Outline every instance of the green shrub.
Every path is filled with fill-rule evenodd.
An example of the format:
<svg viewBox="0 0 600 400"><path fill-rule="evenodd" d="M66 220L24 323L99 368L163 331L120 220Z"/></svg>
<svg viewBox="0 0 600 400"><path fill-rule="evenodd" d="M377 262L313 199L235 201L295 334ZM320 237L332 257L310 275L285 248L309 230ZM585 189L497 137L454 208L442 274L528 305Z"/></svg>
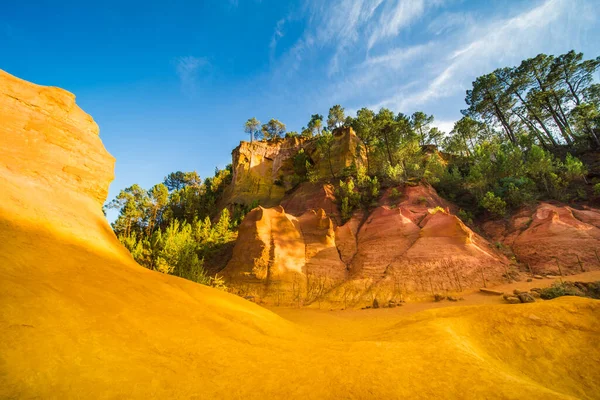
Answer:
<svg viewBox="0 0 600 400"><path fill-rule="evenodd" d="M473 217L472 213L469 212L462 209L460 209L457 214L457 215L465 224L472 225L473 223Z"/></svg>
<svg viewBox="0 0 600 400"><path fill-rule="evenodd" d="M405 179L405 172L401 164L399 164L392 166L388 164L384 171L384 176L390 183L395 185L403 183Z"/></svg>
<svg viewBox="0 0 600 400"><path fill-rule="evenodd" d="M483 198L480 202L480 204L484 209L493 214L497 216L504 216L506 212L506 202L502 198L498 197L491 192L487 192Z"/></svg>
<svg viewBox="0 0 600 400"><path fill-rule="evenodd" d="M581 296L584 294L578 290L573 286L569 284L565 283L555 282L550 287L542 289L540 292L540 297L545 300L548 300L563 296Z"/></svg>
<svg viewBox="0 0 600 400"><path fill-rule="evenodd" d="M593 187L594 195L599 196L600 196L600 183L596 183Z"/></svg>
<svg viewBox="0 0 600 400"><path fill-rule="evenodd" d="M307 177L308 170L311 165L309 158L304 151L304 149L300 149L297 154L293 158L293 163L294 173L298 176L300 181L304 181L308 180L308 175Z"/></svg>

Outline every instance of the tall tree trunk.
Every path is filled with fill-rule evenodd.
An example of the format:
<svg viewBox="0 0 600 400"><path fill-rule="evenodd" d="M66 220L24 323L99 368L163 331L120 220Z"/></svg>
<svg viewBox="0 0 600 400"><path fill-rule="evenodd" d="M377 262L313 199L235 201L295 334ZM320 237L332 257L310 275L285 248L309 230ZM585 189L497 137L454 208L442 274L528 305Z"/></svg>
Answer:
<svg viewBox="0 0 600 400"><path fill-rule="evenodd" d="M547 144L543 138L540 131L529 121L518 113L515 114L521 119L524 124L528 126L531 131L538 139L543 148L547 150L548 148Z"/></svg>
<svg viewBox="0 0 600 400"><path fill-rule="evenodd" d="M551 95L546 89L540 78L538 72L534 67L534 71L536 75L535 78L541 91L544 95L544 101L546 104L547 111L550 113L557 126L561 132L563 137L569 146L573 145L570 135L567 131L556 111L547 96Z"/></svg>
<svg viewBox="0 0 600 400"><path fill-rule="evenodd" d="M557 144L554 138L549 130L538 115L537 114L525 99L522 98L522 97L518 91L514 91L514 92L520 100L523 105L524 105L526 109L540 125L543 130L550 141L552 143L553 147L557 147Z"/></svg>
<svg viewBox="0 0 600 400"><path fill-rule="evenodd" d="M568 132L569 135L574 139L575 139L567 117L564 112L563 108L559 100L555 94L555 100L556 100L560 115L562 117L563 125Z"/></svg>
<svg viewBox="0 0 600 400"><path fill-rule="evenodd" d="M493 101L493 103L496 113L496 115L501 122L506 132L509 139L513 144L517 144L516 137L515 137L513 132L508 123L506 120L504 115L495 101Z"/></svg>
<svg viewBox="0 0 600 400"><path fill-rule="evenodd" d="M389 144L389 140L387 132L387 128L384 128L384 136L387 154L388 154L388 159L390 163L391 166L395 166L394 165L390 149Z"/></svg>

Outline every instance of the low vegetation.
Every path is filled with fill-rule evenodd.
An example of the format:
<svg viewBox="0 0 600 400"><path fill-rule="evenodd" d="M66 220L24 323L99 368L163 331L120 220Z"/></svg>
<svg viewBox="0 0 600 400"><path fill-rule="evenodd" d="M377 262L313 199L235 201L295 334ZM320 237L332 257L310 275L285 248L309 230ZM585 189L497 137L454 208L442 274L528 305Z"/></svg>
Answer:
<svg viewBox="0 0 600 400"><path fill-rule="evenodd" d="M112 224L113 229L118 237L139 264L147 268L189 279L201 283L222 286L222 282L207 275L204 265L204 261L219 252L221 248L234 240L236 236L235 229L247 211L248 207L234 206L233 216L228 208L223 208L218 215L214 215L217 201L224 188L231 181L231 172L229 168L223 170L217 170L213 178L207 178L203 183L196 172L177 172L169 174L164 181L146 191L137 184L125 189L106 207L120 211L118 217Z"/></svg>
<svg viewBox="0 0 600 400"><path fill-rule="evenodd" d="M539 290L540 296L543 300L548 300L564 296L571 296L588 297L596 299L600 299L600 280L595 282L556 282L549 287Z"/></svg>

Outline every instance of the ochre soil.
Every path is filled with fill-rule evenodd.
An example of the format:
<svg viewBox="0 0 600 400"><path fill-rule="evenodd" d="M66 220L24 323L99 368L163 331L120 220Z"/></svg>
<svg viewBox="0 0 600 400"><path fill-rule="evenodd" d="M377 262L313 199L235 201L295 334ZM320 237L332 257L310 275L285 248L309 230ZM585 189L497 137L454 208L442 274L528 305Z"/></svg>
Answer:
<svg viewBox="0 0 600 400"><path fill-rule="evenodd" d="M60 236L4 220L0 230L0 378L0 398L35 398L54 399L85 398L257 398L316 399L465 398L539 399L600 398L600 301L578 298L565 298L531 304L487 304L468 306L469 296L458 306L409 313L410 304L397 309L330 311L281 309L275 310L286 318L236 296L137 266L125 254L79 244L73 237Z"/></svg>

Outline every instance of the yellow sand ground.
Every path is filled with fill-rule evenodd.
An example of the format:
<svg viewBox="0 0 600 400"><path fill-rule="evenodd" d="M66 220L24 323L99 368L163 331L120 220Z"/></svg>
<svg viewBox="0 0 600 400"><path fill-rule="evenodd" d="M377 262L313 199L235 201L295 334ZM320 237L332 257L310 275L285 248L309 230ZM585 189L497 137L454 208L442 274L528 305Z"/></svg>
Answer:
<svg viewBox="0 0 600 400"><path fill-rule="evenodd" d="M293 323L263 308L236 297L191 282L149 271L136 265L121 253L91 250L71 239L4 220L0 229L0 398L300 398L304 399L351 398L600 398L600 302L572 297L528 305L487 305L434 309L407 315L393 314L394 310L352 311L331 313L326 311L280 310Z"/></svg>

